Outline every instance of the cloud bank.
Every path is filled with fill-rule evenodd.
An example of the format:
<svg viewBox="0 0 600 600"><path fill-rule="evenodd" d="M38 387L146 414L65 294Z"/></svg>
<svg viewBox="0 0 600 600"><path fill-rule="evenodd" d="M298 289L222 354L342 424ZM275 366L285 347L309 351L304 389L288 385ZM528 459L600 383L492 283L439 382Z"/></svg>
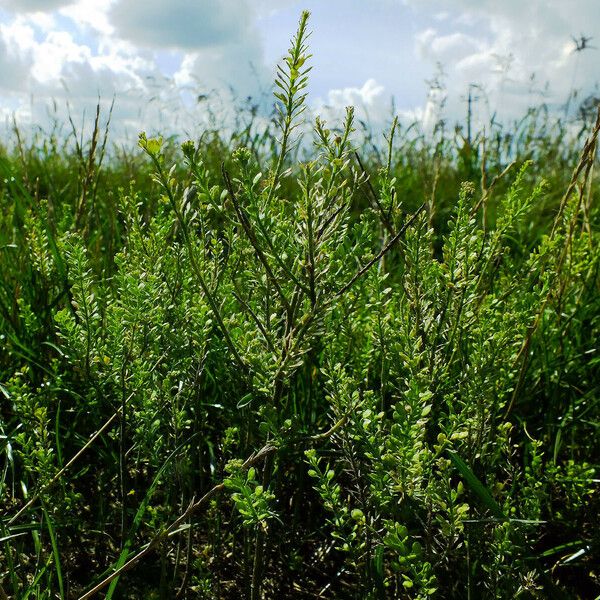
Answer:
<svg viewBox="0 0 600 600"><path fill-rule="evenodd" d="M165 132L199 129L211 119L226 118L235 102L251 96L267 113L275 64L288 47L278 42L292 35L302 5L294 0L235 0L172 0L168 3L151 0L0 0L0 117L43 126L48 120L48 106L58 106L58 119L69 109L75 116L92 113L99 96L106 106L116 97L114 128L134 136L139 129L160 129ZM542 0L493 2L489 0L375 0L368 4L354 0L330 0L326 3L307 0L314 13L313 22L337 37L321 47L323 69L312 92L312 106L330 119L341 114L345 105L356 104L358 116L374 124L390 121L392 108L405 120L418 119L428 128L442 116L450 120L463 118L470 89L477 118L484 121L494 114L500 119L516 118L530 105L545 101L556 113L565 113L565 100L577 89L581 94L568 105L572 117L581 98L598 93L598 52L592 39L583 51L575 51L582 36L600 38L600 15L596 0ZM344 31L361 31L360 19L381 19L381 28L365 29L365 37L346 39ZM386 68L386 60L411 67L404 72ZM391 30L384 23L404 11ZM277 35L277 51L268 53L273 35ZM377 76L365 77L371 63ZM401 50L403 63L395 60Z"/></svg>

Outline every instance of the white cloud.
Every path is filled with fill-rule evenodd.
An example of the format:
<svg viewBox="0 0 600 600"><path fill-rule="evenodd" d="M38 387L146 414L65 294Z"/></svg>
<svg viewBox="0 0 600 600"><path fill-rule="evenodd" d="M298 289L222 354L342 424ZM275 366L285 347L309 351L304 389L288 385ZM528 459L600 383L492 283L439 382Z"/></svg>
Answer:
<svg viewBox="0 0 600 600"><path fill-rule="evenodd" d="M232 3L221 3L221 11L210 11L211 5L188 3L189 11L183 15L174 7L159 3L148 6L147 23L157 30L143 40L141 31L128 27L127 19L118 20L118 30L111 22L119 5L112 0L99 4L93 0L80 0L51 13L21 13L0 23L0 100L3 106L2 117L14 112L22 121L47 124L49 107L57 119L64 119L68 108L77 121L84 111L91 116L99 97L106 110L114 95L116 99L113 117L114 129L118 135L127 128L134 137L141 128L160 128L162 132L192 130L208 115L231 116L234 95L256 95L271 76L262 60L261 40L254 26L249 5L238 4L234 15ZM178 30L182 32L181 44L185 51L172 54L174 60L183 59L172 78L161 73L157 60L159 47L175 45ZM138 7L124 0L122 6L129 7L129 17L136 17ZM201 103L196 102L197 94L210 94L209 100ZM200 36L192 40L193 30ZM47 7L60 5L47 3Z"/></svg>
<svg viewBox="0 0 600 600"><path fill-rule="evenodd" d="M0 0L0 57L0 117L15 112L22 118L42 122L53 98L63 109L68 99L74 114L92 110L99 94L107 103L116 95L115 128L127 126L134 132L156 123L165 133L203 125L210 109L213 115L229 115L235 98L269 99L275 65L266 64L265 47L274 61L273 41L266 27L278 27L277 56L284 54L287 45L281 31L292 35L301 7L297 0L127 0ZM387 46L363 30L348 53L340 53L336 40L313 36L319 73L315 79L319 97L308 101L331 122L342 116L346 105L356 105L357 118L384 125L391 119L391 98L393 93L405 119L419 118L428 128L443 114L451 121L465 117L465 97L472 83L476 114L483 120L498 109L500 118L511 118L542 99L541 91L549 84L543 99L559 109L573 86L589 94L598 79L597 61L600 51L590 49L576 54L570 35L592 35L600 41L598 0L477 0L402 0L412 7L413 20L402 33L404 46ZM344 6L343 0L328 0L310 25L339 36L348 30L340 24L339 12ZM343 18L390 18L400 0L373 0L373 4L356 4ZM440 86L425 95L422 82L431 78L438 63L444 64L445 76L438 79ZM394 60L393 50L402 55L404 62ZM384 4L387 12L377 12Z"/></svg>
<svg viewBox="0 0 600 600"><path fill-rule="evenodd" d="M29 83L29 73L34 60L28 49L34 42L34 32L32 28L22 23L14 23L11 27L0 23L0 90L15 91L26 91Z"/></svg>
<svg viewBox="0 0 600 600"><path fill-rule="evenodd" d="M368 79L361 88L353 87L348 87L341 89L333 89L329 91L327 104L335 108L342 108L349 105L372 107L380 103L383 99L385 89L373 79Z"/></svg>
<svg viewBox="0 0 600 600"><path fill-rule="evenodd" d="M49 33L43 42L33 46L34 62L32 69L32 75L40 84L58 80L66 75L74 64L90 63L91 53L89 46L76 44L70 34L64 31L57 31Z"/></svg>
<svg viewBox="0 0 600 600"><path fill-rule="evenodd" d="M456 32L445 35L438 34L436 30L431 27L415 35L417 54L423 58L434 58L438 61L442 56L446 62L452 62L458 61L476 52L480 52L484 46L483 42L470 35L460 32Z"/></svg>
<svg viewBox="0 0 600 600"><path fill-rule="evenodd" d="M565 102L573 87L584 87L584 94L591 92L598 78L596 53L591 50L574 55L571 35L594 35L600 23L597 0L579 0L567 2L563 0L504 0L500 2L489 0L448 0L442 4L445 10L454 15L455 32L439 32L431 28L422 31L415 37L415 48L418 55L432 62L442 63L446 69L449 104L448 109L451 114L460 114L459 99L471 83L480 84L487 94L491 110L497 110L505 116L514 117L528 105L540 101L540 90L548 86L543 100L556 108ZM439 11L440 3L432 0L409 0L416 11ZM532 85L532 74L538 85Z"/></svg>
<svg viewBox="0 0 600 600"><path fill-rule="evenodd" d="M222 95L230 93L234 96L257 96L271 78L264 64L261 38L255 25L256 15L250 1L206 0L200 3L187 0L172 0L166 9L163 0L151 0L141 3L137 0L120 0L114 4L108 14L109 20L114 29L113 35L149 49L179 49L184 53L182 63L174 75L174 82L183 87L193 86L203 95L217 89ZM261 10L268 10L270 2L262 1Z"/></svg>
<svg viewBox="0 0 600 600"><path fill-rule="evenodd" d="M139 128L140 107L147 107L149 92L145 77L159 74L153 61L146 59L137 51L133 51L127 43L99 44L96 52L89 44L77 41L72 33L59 28L45 31L36 16L20 15L8 23L0 24L0 97L3 106L2 117L10 110L21 122L45 126L55 118L64 123L69 110L78 123L84 111L91 116L100 97L105 110L115 94L118 96L115 113L115 130L122 132L127 124L135 130Z"/></svg>
<svg viewBox="0 0 600 600"><path fill-rule="evenodd" d="M0 7L4 8L12 12L19 13L26 13L49 12L55 10L60 7L69 4L73 2L73 0L0 0Z"/></svg>
<svg viewBox="0 0 600 600"><path fill-rule="evenodd" d="M360 87L348 87L329 90L325 99L317 99L314 104L314 113L319 115L328 122L334 125L339 124L345 113L345 107L352 105L355 109L355 121L359 129L361 121L367 124L368 128L377 131L387 128L393 117L392 110L392 99L390 93L374 79L369 79ZM415 118L411 111L400 111L399 116L407 121L411 121Z"/></svg>
<svg viewBox="0 0 600 600"><path fill-rule="evenodd" d="M76 2L65 6L59 10L60 14L72 20L79 28L88 29L104 36L109 36L115 31L109 20L108 13L116 0L79 0Z"/></svg>
<svg viewBox="0 0 600 600"><path fill-rule="evenodd" d="M174 75L175 83L183 87L193 87L198 93L205 94L214 91L222 93L231 91L234 96L258 96L268 80L269 74L262 61L260 46L256 44L256 40L246 40L201 49L197 51L186 53L180 67Z"/></svg>
<svg viewBox="0 0 600 600"><path fill-rule="evenodd" d="M109 16L117 35L142 46L193 49L217 46L237 41L252 33L252 12L248 3L244 1L203 0L202 2L191 2L187 0L170 0L167 6L163 0L121 0L112 6Z"/></svg>

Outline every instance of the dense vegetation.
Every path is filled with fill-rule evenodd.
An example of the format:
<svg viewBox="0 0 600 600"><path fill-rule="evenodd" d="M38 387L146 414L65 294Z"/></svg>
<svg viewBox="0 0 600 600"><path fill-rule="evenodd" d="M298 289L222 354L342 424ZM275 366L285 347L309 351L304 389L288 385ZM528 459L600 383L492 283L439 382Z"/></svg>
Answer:
<svg viewBox="0 0 600 600"><path fill-rule="evenodd" d="M384 139L357 137L351 108L339 128L318 121L299 145L309 67L306 13L276 79L277 113L266 131L252 125L226 139L217 131L180 145L141 135L138 151L112 153L99 117L89 142L41 138L0 151L0 598L470 598L592 598L600 594L598 521L600 278L598 182L593 172L599 123L581 120L579 134L538 108L509 130L492 123L485 134L439 126L427 137L393 122Z"/></svg>

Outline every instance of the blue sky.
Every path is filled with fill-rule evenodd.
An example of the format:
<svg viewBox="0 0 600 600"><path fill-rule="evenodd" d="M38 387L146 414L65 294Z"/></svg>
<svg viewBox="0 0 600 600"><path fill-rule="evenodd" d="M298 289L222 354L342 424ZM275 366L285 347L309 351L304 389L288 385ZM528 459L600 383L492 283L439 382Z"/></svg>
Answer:
<svg viewBox="0 0 600 600"><path fill-rule="evenodd" d="M405 121L419 120L426 128L441 116L454 121L464 115L468 85L477 84L477 117L483 122L493 113L504 119L517 118L529 105L544 101L559 112L571 90L579 89L582 97L597 92L599 50L592 48L577 53L571 36L593 36L600 44L600 10L597 0L442 0L194 0L0 0L0 118L5 122L15 118L21 123L48 126L53 110L59 118L68 108L74 117L91 112L99 94L105 104L115 96L114 128L121 131L154 130L185 133L200 129L211 119L227 119L232 93L239 97L268 98L276 64L285 52L302 8L311 10L311 50L313 54L310 90L310 107L330 118L343 112L344 105L355 104L360 115L374 123L384 123L391 117L393 96L395 112ZM431 83L436 77L441 86L432 90Z"/></svg>

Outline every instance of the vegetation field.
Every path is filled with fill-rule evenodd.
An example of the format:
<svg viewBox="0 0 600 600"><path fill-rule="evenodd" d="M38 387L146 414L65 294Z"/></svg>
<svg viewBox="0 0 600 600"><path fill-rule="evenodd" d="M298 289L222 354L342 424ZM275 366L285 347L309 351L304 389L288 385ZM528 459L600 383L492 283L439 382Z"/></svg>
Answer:
<svg viewBox="0 0 600 600"><path fill-rule="evenodd" d="M600 222L598 177L594 170L600 121L589 109L567 124L539 106L511 125L491 122L479 131L468 114L464 127L441 123L430 133L392 121L384 135L364 128L350 107L335 125L310 117L305 98L310 66L306 12L275 79L275 110L266 128L251 114L241 114L238 132L208 131L195 141L140 136L138 149L122 150L110 142L106 114L98 114L92 136L20 135L0 148L0 599L389 598L600 598L600 357Z"/></svg>

